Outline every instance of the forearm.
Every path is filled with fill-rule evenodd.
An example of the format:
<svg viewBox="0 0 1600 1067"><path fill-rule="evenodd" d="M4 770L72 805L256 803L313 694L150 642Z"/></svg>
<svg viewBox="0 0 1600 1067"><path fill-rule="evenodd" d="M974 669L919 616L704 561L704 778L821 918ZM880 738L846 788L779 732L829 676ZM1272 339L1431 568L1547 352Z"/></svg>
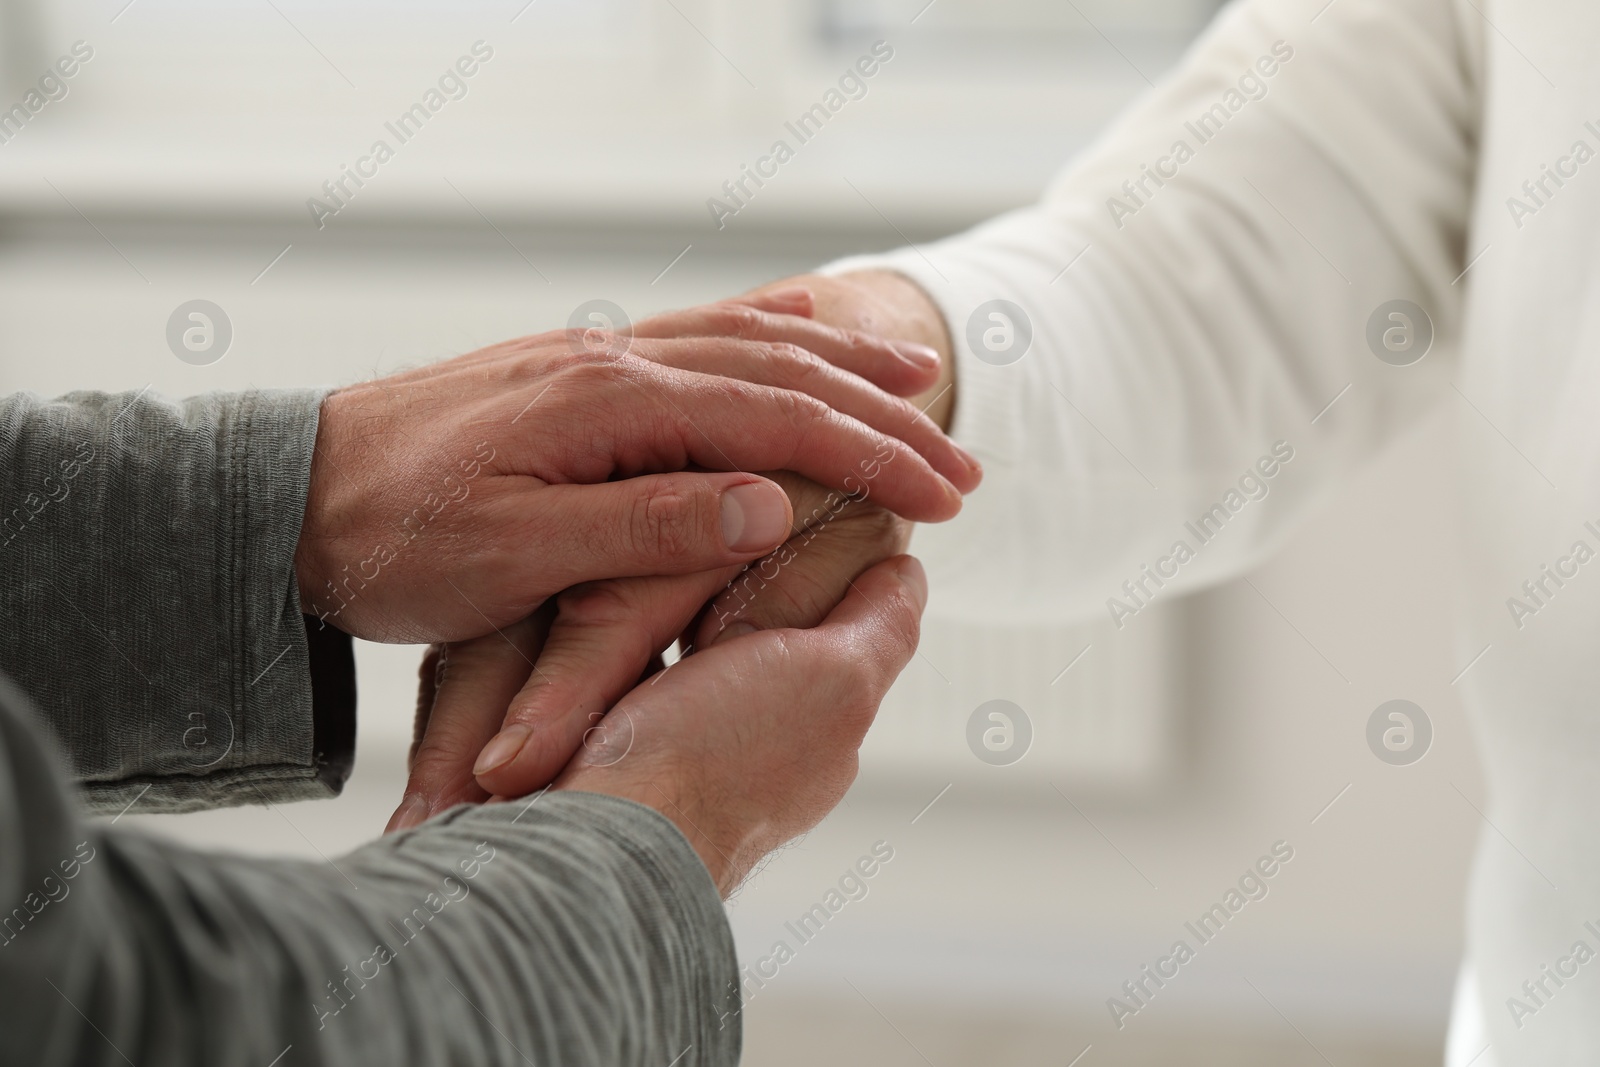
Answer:
<svg viewBox="0 0 1600 1067"><path fill-rule="evenodd" d="M1163 597L1220 580L1256 564L1344 477L1446 391L1453 353L1477 124L1475 46L1448 0L1340 3L1309 27L1297 4L1259 0L1232 6L1182 65L1064 174L1041 203L947 241L832 265L824 273L849 277L862 270L897 271L929 294L947 324L960 396L950 431L986 464L986 484L960 518L917 534L941 599L971 617L1062 619L1099 615L1130 579L1156 592L1143 570L1166 559ZM1380 305L1401 296L1425 306L1438 333L1432 356L1415 367L1388 367L1367 348L1366 321ZM1031 343L1017 354L985 350L993 300L1009 301L1030 329ZM1292 465L1263 486L1239 482L1281 443L1295 452ZM1185 526L1220 506L1226 533L1197 539ZM1191 127L1221 99L1226 125L1200 140ZM1179 563L1172 550L1182 540L1192 553Z"/></svg>
<svg viewBox="0 0 1600 1067"><path fill-rule="evenodd" d="M147 811L333 794L347 773L353 724L353 672L347 639L332 633L319 634L317 672L295 590L294 567L320 392L219 393L176 402L148 394L75 393L49 402L25 393L0 400L0 616L15 622L0 630L0 662L36 703L63 744L92 807L116 811L137 795ZM324 681L322 737L314 717L314 674Z"/></svg>
<svg viewBox="0 0 1600 1067"><path fill-rule="evenodd" d="M121 1062L259 1067L266 1063L407 1065L556 1063L568 1065L734 1064L739 1046L737 972L731 939L715 889L694 853L670 823L636 804L592 794L548 794L536 802L458 809L414 831L392 836L331 862L301 863L203 855L134 833L84 825L73 811L48 754L4 687L0 695L0 897L0 1027L3 1063Z"/></svg>

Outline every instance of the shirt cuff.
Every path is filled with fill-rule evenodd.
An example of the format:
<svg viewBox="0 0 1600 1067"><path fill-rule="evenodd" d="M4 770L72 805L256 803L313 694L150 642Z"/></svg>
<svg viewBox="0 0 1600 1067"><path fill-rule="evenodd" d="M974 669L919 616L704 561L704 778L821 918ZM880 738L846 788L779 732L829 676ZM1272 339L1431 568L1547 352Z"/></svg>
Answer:
<svg viewBox="0 0 1600 1067"><path fill-rule="evenodd" d="M0 659L30 695L62 744L91 811L171 811L335 796L349 773L354 739L354 672L348 637L307 631L294 572L323 390L216 392L175 402L152 394L76 393L49 402L23 394L0 402L0 443L19 469L0 472L0 486L46 484L62 468L54 500L8 549L8 573L0 584L0 607L37 623L0 636Z"/></svg>

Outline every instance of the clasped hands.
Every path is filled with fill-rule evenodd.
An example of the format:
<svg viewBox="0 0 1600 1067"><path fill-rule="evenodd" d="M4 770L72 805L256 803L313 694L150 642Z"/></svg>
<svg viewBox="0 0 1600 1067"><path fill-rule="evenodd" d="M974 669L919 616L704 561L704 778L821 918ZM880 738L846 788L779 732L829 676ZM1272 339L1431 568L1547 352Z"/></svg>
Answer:
<svg viewBox="0 0 1600 1067"><path fill-rule="evenodd" d="M761 855L820 821L854 779L857 749L884 693L914 652L927 591L920 564L903 553L912 521L945 521L981 479L980 466L938 428L949 411L948 342L939 313L912 283L891 274L782 282L734 301L662 315L638 324L627 337L571 331L532 336L330 394L323 405L296 568L303 611L364 639L432 644L423 661L407 792L388 829L406 829L455 804L526 796L549 786L610 793L654 807L682 829L726 895ZM676 639L687 654L663 671L660 656Z"/></svg>

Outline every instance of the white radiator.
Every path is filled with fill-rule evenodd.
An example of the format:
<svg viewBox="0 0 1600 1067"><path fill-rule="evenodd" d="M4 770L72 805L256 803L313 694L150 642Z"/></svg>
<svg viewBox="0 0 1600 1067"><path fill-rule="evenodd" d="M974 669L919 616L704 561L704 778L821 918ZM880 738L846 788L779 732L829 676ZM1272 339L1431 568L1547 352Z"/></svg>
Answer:
<svg viewBox="0 0 1600 1067"><path fill-rule="evenodd" d="M1119 631L1108 621L1071 626L1008 626L963 624L927 619L919 651L889 694L862 750L862 770L876 779L931 776L1048 787L1048 782L1121 790L1146 788L1172 771L1179 751L1175 704L1182 660L1179 608L1159 604L1143 612ZM1021 707L1026 723L1007 721L1015 716L1004 706L991 707L1003 717L979 716L978 729L968 730L975 711L996 699Z"/></svg>

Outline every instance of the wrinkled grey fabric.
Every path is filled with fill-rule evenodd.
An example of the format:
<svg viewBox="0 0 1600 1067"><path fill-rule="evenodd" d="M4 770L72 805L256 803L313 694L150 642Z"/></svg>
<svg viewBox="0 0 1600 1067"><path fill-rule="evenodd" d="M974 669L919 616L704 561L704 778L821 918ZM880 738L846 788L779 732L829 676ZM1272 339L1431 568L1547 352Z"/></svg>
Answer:
<svg viewBox="0 0 1600 1067"><path fill-rule="evenodd" d="M91 810L116 812L138 795L141 812L336 796L344 777L323 774L314 748L308 646L294 579L293 558L304 510L321 391L256 391L171 400L150 394L73 393L51 401L24 393L0 400L0 666L22 687L66 744L70 765Z"/></svg>
<svg viewBox="0 0 1600 1067"><path fill-rule="evenodd" d="M720 902L707 872L676 828L652 810L611 796L550 792L529 803L457 808L415 830L385 838L329 863L207 856L122 828L85 825L14 688L0 682L0 965L0 1065L113 1064L224 1067L311 1065L641 1065L734 1065L739 1049L734 952Z"/></svg>
<svg viewBox="0 0 1600 1067"><path fill-rule="evenodd" d="M736 954L719 897L706 870L676 827L652 810L615 797L549 792L534 801L454 811L325 864L211 855L82 818L81 806L179 809L332 795L342 786L349 748L354 736L325 725L350 711L318 688L352 699L348 656L304 624L292 571L321 393L275 391L185 399L82 393L48 402L26 395L0 400L0 668L20 684L0 679L0 1064L272 1065L345 1064L734 1065L740 1044Z"/></svg>

